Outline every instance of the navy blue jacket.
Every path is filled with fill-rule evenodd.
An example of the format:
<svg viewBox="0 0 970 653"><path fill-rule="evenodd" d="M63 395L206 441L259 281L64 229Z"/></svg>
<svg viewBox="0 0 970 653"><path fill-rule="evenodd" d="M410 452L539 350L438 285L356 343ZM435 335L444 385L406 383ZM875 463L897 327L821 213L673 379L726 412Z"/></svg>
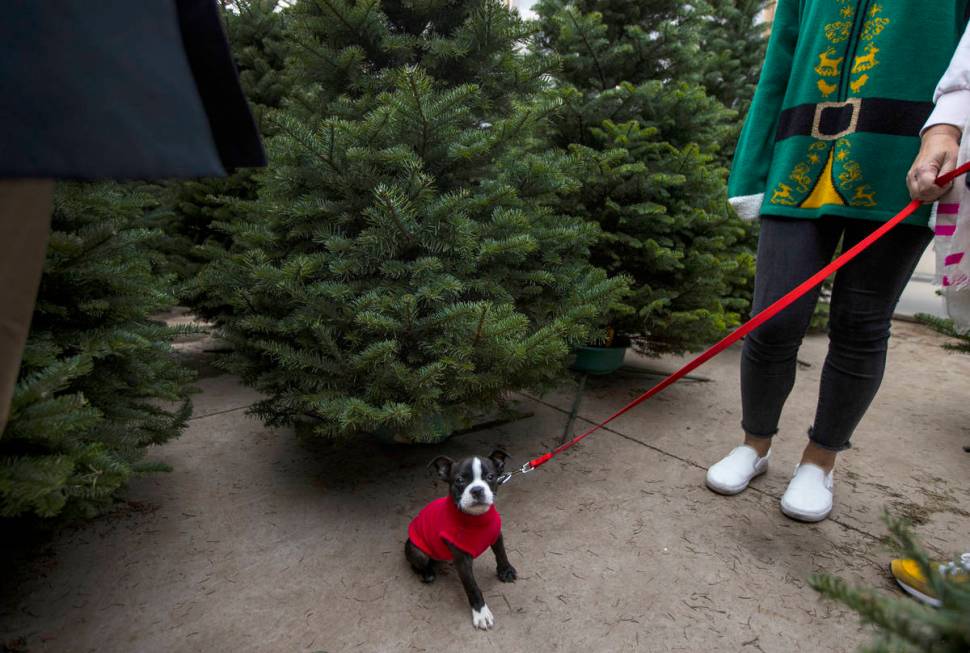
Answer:
<svg viewBox="0 0 970 653"><path fill-rule="evenodd" d="M149 179L219 176L237 167L265 165L265 158L256 128L238 80L215 0L6 0L0 4L0 178Z"/></svg>

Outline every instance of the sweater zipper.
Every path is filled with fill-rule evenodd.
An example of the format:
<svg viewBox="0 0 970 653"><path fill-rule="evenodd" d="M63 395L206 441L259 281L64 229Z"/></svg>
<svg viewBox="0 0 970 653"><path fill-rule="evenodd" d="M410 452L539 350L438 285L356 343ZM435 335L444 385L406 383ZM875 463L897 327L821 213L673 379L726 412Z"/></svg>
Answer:
<svg viewBox="0 0 970 653"><path fill-rule="evenodd" d="M857 54L869 9L872 0L857 0L856 5L856 13L846 52L846 59L842 74L842 78L840 82L841 87L839 97L840 101L846 101L848 98L852 73L851 71Z"/></svg>

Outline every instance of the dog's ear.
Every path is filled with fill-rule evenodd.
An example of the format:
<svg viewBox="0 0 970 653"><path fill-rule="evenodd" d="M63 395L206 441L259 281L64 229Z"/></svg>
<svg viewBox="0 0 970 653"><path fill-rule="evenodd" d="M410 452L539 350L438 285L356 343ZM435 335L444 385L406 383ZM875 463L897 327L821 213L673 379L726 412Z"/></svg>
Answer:
<svg viewBox="0 0 970 653"><path fill-rule="evenodd" d="M494 463L497 473L502 473L504 470L506 461L510 456L508 453L500 449L496 449L489 455L489 459Z"/></svg>
<svg viewBox="0 0 970 653"><path fill-rule="evenodd" d="M454 462L451 458L444 456L438 456L429 463L428 467L434 469L439 478L445 481L449 481Z"/></svg>

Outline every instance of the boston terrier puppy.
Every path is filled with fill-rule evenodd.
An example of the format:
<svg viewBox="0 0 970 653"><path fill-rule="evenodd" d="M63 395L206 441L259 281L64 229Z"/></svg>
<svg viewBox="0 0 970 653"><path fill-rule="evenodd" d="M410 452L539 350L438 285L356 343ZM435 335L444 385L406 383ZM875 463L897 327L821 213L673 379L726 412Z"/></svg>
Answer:
<svg viewBox="0 0 970 653"><path fill-rule="evenodd" d="M495 497L508 454L496 449L487 458L471 457L456 462L441 455L428 465L434 468L440 478L449 483L449 494L428 504L410 524L405 549L406 559L424 583L432 583L436 577L436 564L442 561L453 560L472 609L472 623L475 628L486 630L494 626L494 617L485 602L473 574L473 561L491 546L497 562L497 576L501 582L515 582L517 573L508 560L501 531L501 519L494 505Z"/></svg>

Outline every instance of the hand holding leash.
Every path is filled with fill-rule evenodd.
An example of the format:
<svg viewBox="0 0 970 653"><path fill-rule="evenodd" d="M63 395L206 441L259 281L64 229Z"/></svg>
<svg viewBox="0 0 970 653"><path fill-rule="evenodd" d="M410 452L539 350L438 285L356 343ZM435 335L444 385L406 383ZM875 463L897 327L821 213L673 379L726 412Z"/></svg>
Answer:
<svg viewBox="0 0 970 653"><path fill-rule="evenodd" d="M921 149L907 175L907 184L912 199L926 203L935 201L948 191L952 182L942 185L938 183L938 177L946 175L955 168L958 157L962 131L951 125L942 124L931 127L923 134Z"/></svg>

